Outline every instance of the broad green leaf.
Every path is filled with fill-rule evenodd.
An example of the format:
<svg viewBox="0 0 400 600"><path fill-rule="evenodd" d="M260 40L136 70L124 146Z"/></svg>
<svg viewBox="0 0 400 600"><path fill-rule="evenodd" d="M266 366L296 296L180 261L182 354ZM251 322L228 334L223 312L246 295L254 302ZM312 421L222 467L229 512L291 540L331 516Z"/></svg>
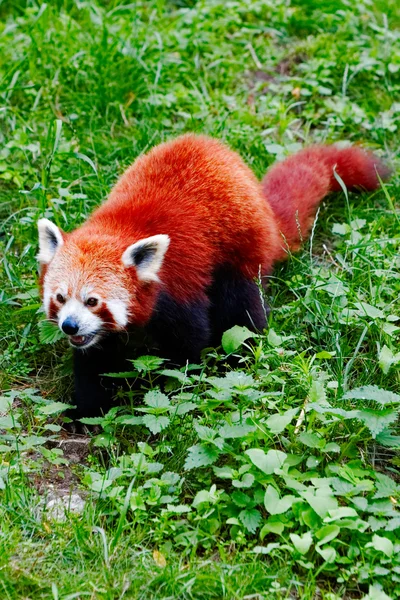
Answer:
<svg viewBox="0 0 400 600"><path fill-rule="evenodd" d="M309 393L309 402L315 402L323 406L326 402L326 393L325 388L323 382L316 379L314 379L311 386Z"/></svg>
<svg viewBox="0 0 400 600"><path fill-rule="evenodd" d="M320 529L315 534L319 541L317 546L320 546L329 542L336 538L340 532L340 527L332 524L333 525L326 525Z"/></svg>
<svg viewBox="0 0 400 600"><path fill-rule="evenodd" d="M385 315L383 311L365 302L356 302L354 304L357 309L359 316L365 316L369 317L373 319L385 319Z"/></svg>
<svg viewBox="0 0 400 600"><path fill-rule="evenodd" d="M393 479L386 475L381 473L376 473L376 480L377 478L376 485L377 490L373 498L375 499L382 498L386 498L392 496L398 496L400 493L400 487Z"/></svg>
<svg viewBox="0 0 400 600"><path fill-rule="evenodd" d="M322 518L326 517L329 511L334 509L338 507L338 503L335 497L331 493L327 492L325 488L317 489L315 493L311 490L304 492L300 492L301 497L303 497L310 505L317 514Z"/></svg>
<svg viewBox="0 0 400 600"><path fill-rule="evenodd" d="M247 339L257 337L259 336L245 327L235 325L235 326L228 330L223 333L222 340L222 347L226 354L230 354L236 351Z"/></svg>
<svg viewBox="0 0 400 600"><path fill-rule="evenodd" d="M111 486L112 486L113 482L112 480L102 479L98 479L94 481L89 485L90 489L98 493L99 493L105 490Z"/></svg>
<svg viewBox="0 0 400 600"><path fill-rule="evenodd" d="M146 510L146 506L140 491L132 491L129 502L130 502L130 507L132 511L141 510Z"/></svg>
<svg viewBox="0 0 400 600"><path fill-rule="evenodd" d="M320 437L316 434L309 432L302 432L298 437L299 441L300 441L305 445L308 447L313 448L322 448L325 444L326 443L324 439Z"/></svg>
<svg viewBox="0 0 400 600"><path fill-rule="evenodd" d="M87 425L100 425L104 423L105 422L105 418L103 417L87 417L79 419L79 423L80 422Z"/></svg>
<svg viewBox="0 0 400 600"><path fill-rule="evenodd" d="M71 405L60 402L52 402L50 403L45 405L41 405L38 410L42 413L46 415L51 415L59 413L64 411L72 407Z"/></svg>
<svg viewBox="0 0 400 600"><path fill-rule="evenodd" d="M255 546L252 551L253 552L257 554L261 554L266 555L270 554L274 550L281 547L280 543L273 542L268 544L264 547L265 546Z"/></svg>
<svg viewBox="0 0 400 600"><path fill-rule="evenodd" d="M120 416L115 419L115 422L122 425L134 426L143 424L143 417L129 416Z"/></svg>
<svg viewBox="0 0 400 600"><path fill-rule="evenodd" d="M330 359L334 357L336 353L334 352L330 352L323 350L315 355L316 358L319 359Z"/></svg>
<svg viewBox="0 0 400 600"><path fill-rule="evenodd" d="M117 440L114 435L111 434L111 433L105 432L98 435L93 438L93 444L97 447L101 447L108 448L113 444L117 442Z"/></svg>
<svg viewBox="0 0 400 600"><path fill-rule="evenodd" d="M381 349L378 355L379 366L380 366L384 374L388 373L392 365L394 365L400 362L400 353L393 354L392 350L388 346L384 345Z"/></svg>
<svg viewBox="0 0 400 600"><path fill-rule="evenodd" d="M236 425L225 425L221 427L219 431L219 435L223 438L228 438L226 439L235 438L244 438L247 434L256 430L256 427L252 425L242 424Z"/></svg>
<svg viewBox="0 0 400 600"><path fill-rule="evenodd" d="M373 438L374 438L396 420L398 415L398 410L386 409L382 409L380 410L362 410L358 411L358 417L368 428Z"/></svg>
<svg viewBox="0 0 400 600"><path fill-rule="evenodd" d="M359 218L352 220L350 224L352 228L352 229L357 230L362 229L366 224L366 220L364 219Z"/></svg>
<svg viewBox="0 0 400 600"><path fill-rule="evenodd" d="M394 548L393 542L389 539L385 537L378 536L377 534L374 534L372 541L366 544L366 548L370 547L378 551L383 553L390 558L393 554Z"/></svg>
<svg viewBox="0 0 400 600"><path fill-rule="evenodd" d="M383 406L387 404L400 404L400 395L383 389L377 386L373 385L361 386L363 387L356 388L348 392L344 395L344 399L348 399L369 400L377 402Z"/></svg>
<svg viewBox="0 0 400 600"><path fill-rule="evenodd" d="M146 393L143 400L146 405L153 408L160 409L168 409L170 405L170 401L168 397L159 390L151 390Z"/></svg>
<svg viewBox="0 0 400 600"><path fill-rule="evenodd" d="M178 379L181 383L185 383L188 379L186 374L178 370L168 369L164 369L160 371L160 374L166 376L176 379Z"/></svg>
<svg viewBox="0 0 400 600"><path fill-rule="evenodd" d="M345 223L340 224L335 222L332 228L332 233L344 236L349 234L351 232L351 228L349 224Z"/></svg>
<svg viewBox="0 0 400 600"><path fill-rule="evenodd" d="M145 373L147 372L156 370L160 368L164 361L164 359L155 356L149 355L145 355L131 361L137 371Z"/></svg>
<svg viewBox="0 0 400 600"><path fill-rule="evenodd" d="M4 396L0 396L0 413L5 413L9 411L13 403L13 399L12 397Z"/></svg>
<svg viewBox="0 0 400 600"><path fill-rule="evenodd" d="M315 456L309 456L307 459L306 464L307 468L311 470L315 469L318 465L320 463L321 459Z"/></svg>
<svg viewBox="0 0 400 600"><path fill-rule="evenodd" d="M268 153L275 155L284 155L285 151L285 147L279 144L275 143L266 143L265 145L265 149L266 149Z"/></svg>
<svg viewBox="0 0 400 600"><path fill-rule="evenodd" d="M369 587L369 591L368 595L364 596L363 596L362 600L392 600L394 599L390 597L382 590L381 586L370 585Z"/></svg>
<svg viewBox="0 0 400 600"><path fill-rule="evenodd" d="M336 521L343 518L355 517L359 516L356 510L351 507L340 506L342 507L330 509L328 512L328 516L323 520L327 523L331 522Z"/></svg>
<svg viewBox="0 0 400 600"><path fill-rule="evenodd" d="M368 506L368 499L362 496L356 496L351 498L352 503L361 511L366 511Z"/></svg>
<svg viewBox="0 0 400 600"><path fill-rule="evenodd" d="M250 488L253 484L255 480L255 477L250 473L245 473L240 481L240 479L233 479L232 482L233 487L238 488Z"/></svg>
<svg viewBox="0 0 400 600"><path fill-rule="evenodd" d="M358 418L359 411L355 410L347 410L330 406L328 403L321 405L317 403L309 403L306 407L306 411L308 412L312 410L320 414L330 414L341 417L345 419L354 419Z"/></svg>
<svg viewBox="0 0 400 600"><path fill-rule="evenodd" d="M66 337L56 324L51 321L41 321L38 323L39 331L39 339L42 344L53 344L63 338Z"/></svg>
<svg viewBox="0 0 400 600"><path fill-rule="evenodd" d="M171 512L177 514L183 514L191 512L191 507L187 505L179 504L181 505L176 505L168 504L167 507L167 512Z"/></svg>
<svg viewBox="0 0 400 600"><path fill-rule="evenodd" d="M305 555L309 550L312 544L312 536L311 532L307 532L301 536L290 532L290 538L293 544L296 549L300 554Z"/></svg>
<svg viewBox="0 0 400 600"><path fill-rule="evenodd" d="M292 420L295 415L300 411L300 408L294 408L288 410L282 414L276 414L272 415L266 419L265 423L271 432L271 433L278 434L282 432L289 424Z"/></svg>
<svg viewBox="0 0 400 600"><path fill-rule="evenodd" d="M266 474L273 474L275 470L281 468L285 460L286 460L287 454L281 451L277 450L270 450L266 453L261 449L250 449L245 452L249 457L252 463L256 466L262 471Z"/></svg>
<svg viewBox="0 0 400 600"><path fill-rule="evenodd" d="M277 518L275 517L270 517L262 528L260 532L260 539L263 540L268 533L273 533L279 535L281 535L284 530L284 525L281 521L273 520Z"/></svg>
<svg viewBox="0 0 400 600"><path fill-rule="evenodd" d="M247 509L242 510L239 514L239 518L242 523L247 530L251 533L255 533L255 532L259 525L261 520L261 515L259 511L253 508Z"/></svg>
<svg viewBox="0 0 400 600"><path fill-rule="evenodd" d="M170 421L169 417L160 415L147 414L142 417L142 421L145 426L154 434L158 434L169 425Z"/></svg>
<svg viewBox="0 0 400 600"><path fill-rule="evenodd" d="M189 448L187 457L184 466L186 470L192 470L190 469L206 466L212 464L218 458L220 451L214 446L209 446L197 444Z"/></svg>
<svg viewBox="0 0 400 600"><path fill-rule="evenodd" d="M396 326L391 323L388 323L386 322L382 324L382 327L383 331L391 337L393 337L400 329L400 327Z"/></svg>
<svg viewBox="0 0 400 600"><path fill-rule="evenodd" d="M237 506L244 508L251 507L254 503L252 499L246 494L242 492L238 491L236 491L232 493L232 499Z"/></svg>
<svg viewBox="0 0 400 600"><path fill-rule="evenodd" d="M22 437L20 443L24 444L23 445L23 450L27 450L28 448L32 448L35 446L41 445L48 441L48 438L43 436L29 435L30 436Z"/></svg>
<svg viewBox="0 0 400 600"><path fill-rule="evenodd" d="M384 446L392 448L400 448L400 436L397 436L393 434L390 430L386 429L377 435L376 439L378 443Z"/></svg>
<svg viewBox="0 0 400 600"><path fill-rule="evenodd" d="M61 430L61 426L55 424L49 423L48 423L44 425L44 429L50 431L54 432L58 432Z"/></svg>
<svg viewBox="0 0 400 600"><path fill-rule="evenodd" d="M296 497L289 495L280 498L278 492L273 486L269 485L268 486L265 493L264 500L264 504L266 509L271 515L275 515L284 513L291 507L293 503L296 499Z"/></svg>
<svg viewBox="0 0 400 600"><path fill-rule="evenodd" d="M337 443L333 442L331 442L327 444L322 448L321 447L321 451L325 453L333 452L336 453L340 453L340 447Z"/></svg>
<svg viewBox="0 0 400 600"><path fill-rule="evenodd" d="M211 501L210 492L211 491L205 490L200 490L196 495L194 499L193 498L192 506L196 508L198 506L202 504L208 503Z"/></svg>
<svg viewBox="0 0 400 600"><path fill-rule="evenodd" d="M329 546L326 546L322 548L318 546L316 546L316 550L322 557L327 563L332 563L335 561L336 555L336 551L333 547Z"/></svg>
<svg viewBox="0 0 400 600"><path fill-rule="evenodd" d="M348 519L344 518L346 519L341 519L339 524L341 529L347 529L357 531L361 533L362 533L368 529L369 525L367 521L364 521L360 519Z"/></svg>
<svg viewBox="0 0 400 600"><path fill-rule="evenodd" d="M0 429L5 429L10 430L16 428L18 429L22 427L18 420L18 417L10 415L7 415L5 416L0 417Z"/></svg>
<svg viewBox="0 0 400 600"><path fill-rule="evenodd" d="M368 525L373 532L384 530L385 530L388 520L386 519L379 519L373 516L368 517Z"/></svg>
<svg viewBox="0 0 400 600"><path fill-rule="evenodd" d="M329 294L333 298L337 298L342 296L346 296L348 294L349 290L348 286L346 286L343 280L334 275L332 275L329 280L322 284L318 284L318 290L322 290Z"/></svg>
<svg viewBox="0 0 400 600"><path fill-rule="evenodd" d="M119 372L103 373L102 375L106 377L117 378L124 379L133 378L137 378L140 372L136 371L126 371L124 372Z"/></svg>
<svg viewBox="0 0 400 600"><path fill-rule="evenodd" d="M217 431L216 430L206 426L202 425L201 426L198 422L194 422L194 427L200 439L207 442L212 442L217 435Z"/></svg>
<svg viewBox="0 0 400 600"><path fill-rule="evenodd" d="M294 338L294 336L282 336L276 333L273 329L269 329L267 337L267 340L270 345L274 347L279 347L281 346L287 341Z"/></svg>
<svg viewBox="0 0 400 600"><path fill-rule="evenodd" d="M213 470L216 476L222 479L232 479L233 477L233 469L227 466L222 466L224 467L213 467Z"/></svg>
<svg viewBox="0 0 400 600"><path fill-rule="evenodd" d="M399 529L400 529L400 517L396 517L391 519L387 522L386 531L393 531Z"/></svg>
<svg viewBox="0 0 400 600"><path fill-rule="evenodd" d="M175 406L171 407L171 412L174 412L176 409L176 414L180 416L182 416L188 413L197 408L197 404L193 402L183 402Z"/></svg>

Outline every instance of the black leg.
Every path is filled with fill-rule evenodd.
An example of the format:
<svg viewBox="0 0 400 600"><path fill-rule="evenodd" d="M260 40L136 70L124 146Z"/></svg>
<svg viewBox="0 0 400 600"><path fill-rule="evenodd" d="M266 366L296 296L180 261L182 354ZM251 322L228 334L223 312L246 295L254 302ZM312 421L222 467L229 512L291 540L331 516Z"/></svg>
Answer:
<svg viewBox="0 0 400 600"><path fill-rule="evenodd" d="M236 273L228 266L220 268L215 272L212 285L209 291L210 303L210 318L213 335L212 340L213 345L220 345L223 332L236 325L244 326L253 331L262 331L266 326L268 311L260 290L255 282L244 278Z"/></svg>
<svg viewBox="0 0 400 600"><path fill-rule="evenodd" d="M102 376L106 373L127 370L129 363L124 364L126 348L120 335L111 334L101 341L101 347L88 348L88 351L75 350L73 359L74 365L75 397L73 401L77 408L67 415L74 419L97 416L110 410L113 396L117 389L116 381L111 378Z"/></svg>
<svg viewBox="0 0 400 600"><path fill-rule="evenodd" d="M161 294L152 318L143 331L131 331L128 344L125 336L111 333L101 341L101 346L90 348L86 351L74 350L74 366L75 396L72 401L77 407L67 415L74 419L85 417L97 416L108 411L112 405L112 399L123 380L103 376L104 373L119 372L130 369L130 364L125 360L147 353L154 353L166 358L176 365L183 365L187 362L199 362L201 350L210 343L210 331L207 301L181 305L166 294Z"/></svg>
<svg viewBox="0 0 400 600"><path fill-rule="evenodd" d="M183 365L187 362L199 362L201 351L210 344L210 328L207 301L201 301L185 304L180 304L163 292L159 297L151 320L146 327L146 331L153 338L156 349L160 354L178 365Z"/></svg>

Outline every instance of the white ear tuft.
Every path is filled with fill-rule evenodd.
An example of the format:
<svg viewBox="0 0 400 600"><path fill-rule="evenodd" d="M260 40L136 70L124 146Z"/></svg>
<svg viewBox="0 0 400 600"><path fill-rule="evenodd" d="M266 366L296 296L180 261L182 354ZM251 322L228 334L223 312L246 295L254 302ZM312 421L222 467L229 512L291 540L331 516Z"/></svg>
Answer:
<svg viewBox="0 0 400 600"><path fill-rule="evenodd" d="M63 245L64 241L61 231L56 225L47 219L43 218L38 221L39 243L39 254L36 256L39 262L46 264L50 263L55 254L56 250Z"/></svg>
<svg viewBox="0 0 400 600"><path fill-rule="evenodd" d="M158 274L163 262L165 254L170 243L170 239L168 235L160 234L145 238L140 240L129 246L122 255L122 261L125 266L130 267L134 266L137 271L138 278L143 281L159 281Z"/></svg>

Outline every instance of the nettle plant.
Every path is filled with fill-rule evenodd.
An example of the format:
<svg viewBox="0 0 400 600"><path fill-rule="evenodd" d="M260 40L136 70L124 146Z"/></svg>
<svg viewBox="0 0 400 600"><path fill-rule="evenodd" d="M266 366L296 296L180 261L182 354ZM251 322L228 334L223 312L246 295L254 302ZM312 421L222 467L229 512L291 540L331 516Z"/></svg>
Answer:
<svg viewBox="0 0 400 600"><path fill-rule="evenodd" d="M82 419L83 423L101 426L102 432L94 437L94 445L109 447L112 467L87 469L83 482L99 497L99 502L114 505L116 515L122 515L138 527L151 519L155 543L161 544L170 540L182 551L193 553L233 543L246 551L293 561L302 569L317 569L330 573L341 583L376 581L389 575L400 584L400 515L397 506L400 496L400 487L391 476L390 450L400 447L400 439L391 429L400 412L400 396L373 385L355 388L339 396L336 383L321 367L329 353L323 351L311 358L308 371L302 379L292 372L287 361L294 353L287 347L291 339L282 337L270 330L267 345L244 328L235 327L224 335L223 348L229 354L235 353L241 345L248 348L243 367L220 375L195 364L180 370L163 369L159 357L145 356L133 361L134 371L123 374L128 378L147 377L151 387L140 402L130 408L113 408L104 418ZM386 473L373 468L369 457L378 448L387 449ZM122 451L123 438L138 440L133 451ZM168 378L163 392L158 386L159 377ZM245 340L255 338L252 346Z"/></svg>
<svg viewBox="0 0 400 600"><path fill-rule="evenodd" d="M332 231L336 237L335 270L323 262L313 262L307 275L292 263L286 280L284 269L278 285L295 298L291 303L277 302L275 322L265 337L236 326L224 334L221 353L208 354L203 365L190 365L179 370L165 368L162 359L149 355L132 360L132 371L109 376L126 379L132 386L122 393L126 405L113 407L105 417L82 419L82 423L100 429L92 438L93 449L81 482L92 493L102 516L117 525L111 544L114 548L125 527L134 527L138 537L148 541L151 523L151 544L190 555L217 550L223 554L234 549L329 576L348 586L386 581L389 574L396 592L400 592L400 485L396 482L397 450L400 446L400 437L394 432L400 409L400 395L385 389L387 374L393 375L400 358L395 345L399 329L395 306L399 288L395 251L399 240L372 237L364 219L352 219L349 224L335 224ZM2 487L21 476L21 471L38 469L46 461L61 466L65 458L55 442L60 426L53 421L68 405L42 398L35 390L12 391L1 397L0 448L3 456ZM40 333L42 343L55 343L61 334L45 321ZM277 332L292 332L296 315L296 336ZM227 358L236 365L234 370L226 366ZM364 266L373 260L373 274ZM313 342L319 350L305 346Z"/></svg>

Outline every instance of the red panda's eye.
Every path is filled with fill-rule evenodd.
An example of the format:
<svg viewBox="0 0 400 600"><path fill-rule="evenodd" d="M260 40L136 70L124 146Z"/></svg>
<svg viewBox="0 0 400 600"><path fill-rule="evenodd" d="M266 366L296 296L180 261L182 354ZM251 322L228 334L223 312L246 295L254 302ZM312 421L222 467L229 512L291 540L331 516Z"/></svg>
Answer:
<svg viewBox="0 0 400 600"><path fill-rule="evenodd" d="M60 304L64 304L65 303L65 299L63 295L61 294L57 294L56 298L57 300Z"/></svg>
<svg viewBox="0 0 400 600"><path fill-rule="evenodd" d="M87 306L91 307L95 307L98 303L98 300L96 298L90 297L86 302Z"/></svg>

